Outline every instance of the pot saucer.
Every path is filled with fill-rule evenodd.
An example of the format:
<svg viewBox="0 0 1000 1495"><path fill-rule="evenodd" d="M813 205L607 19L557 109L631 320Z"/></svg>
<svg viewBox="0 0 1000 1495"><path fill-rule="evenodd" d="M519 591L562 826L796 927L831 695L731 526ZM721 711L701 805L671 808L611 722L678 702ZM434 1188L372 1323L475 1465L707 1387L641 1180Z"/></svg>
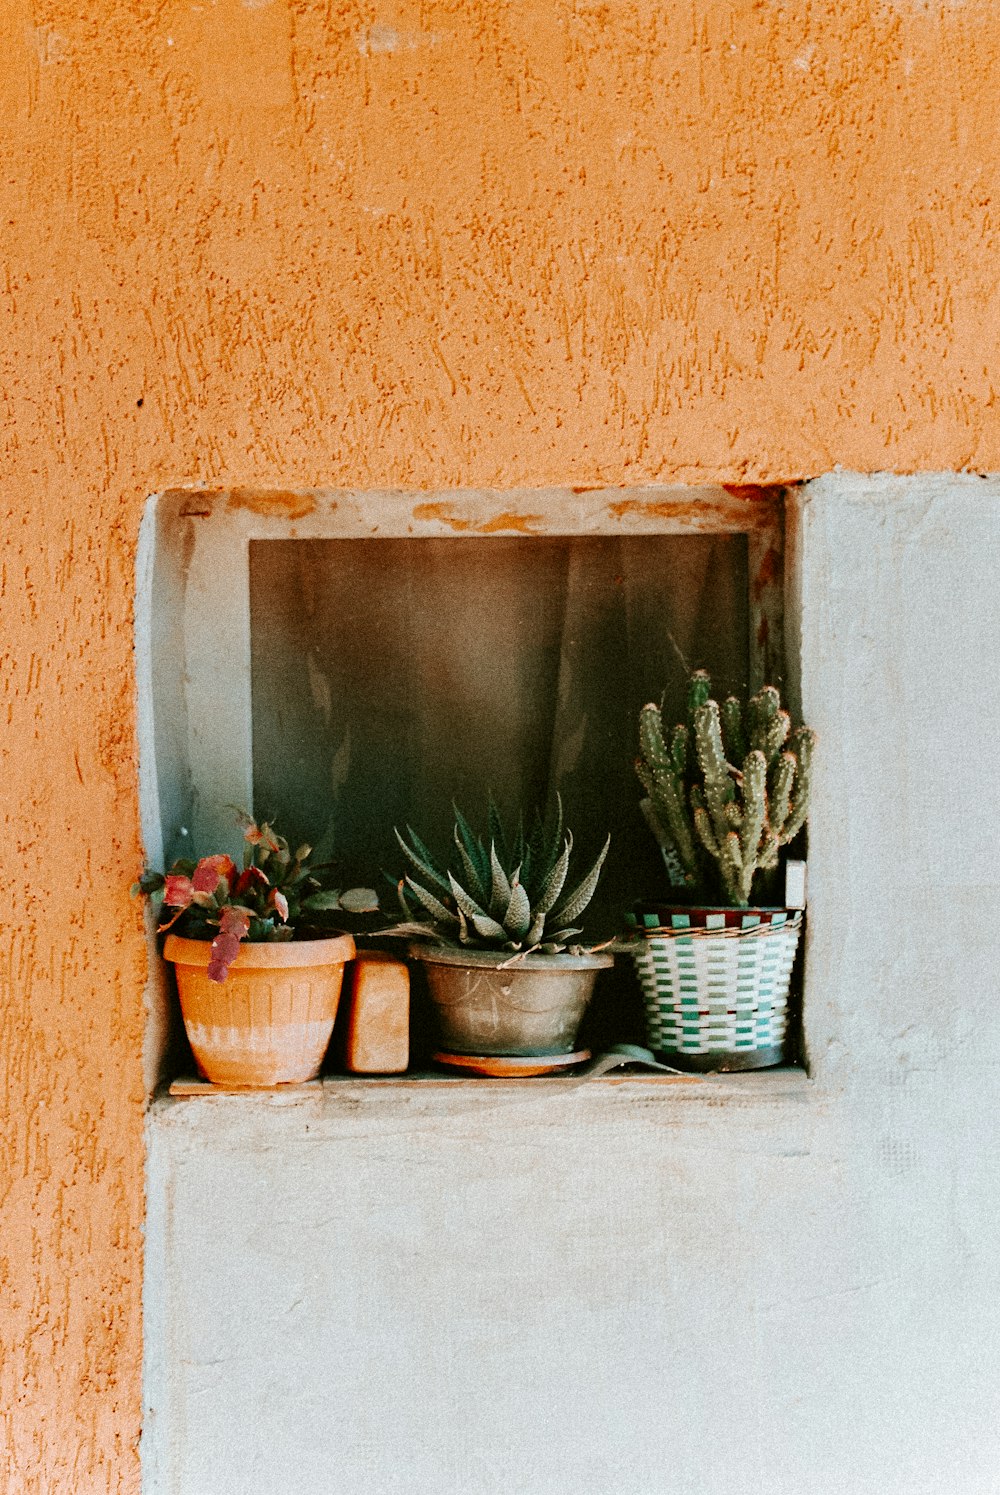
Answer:
<svg viewBox="0 0 1000 1495"><path fill-rule="evenodd" d="M435 1063L462 1070L472 1074L495 1078L519 1078L539 1076L575 1066L585 1062L592 1056L590 1050L581 1050L573 1053L525 1056L478 1056L437 1051L432 1057Z"/></svg>

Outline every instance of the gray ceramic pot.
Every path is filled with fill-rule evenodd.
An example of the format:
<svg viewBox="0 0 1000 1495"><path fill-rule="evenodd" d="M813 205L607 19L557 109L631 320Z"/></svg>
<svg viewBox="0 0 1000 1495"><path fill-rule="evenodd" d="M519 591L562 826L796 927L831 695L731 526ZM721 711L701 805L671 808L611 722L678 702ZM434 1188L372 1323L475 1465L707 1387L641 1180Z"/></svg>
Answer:
<svg viewBox="0 0 1000 1495"><path fill-rule="evenodd" d="M529 1057L573 1052L579 1027L599 970L614 965L611 954L558 955L532 954L512 962L508 953L478 952L414 944L409 953L426 968L429 992L438 1017L441 1049L457 1054Z"/></svg>

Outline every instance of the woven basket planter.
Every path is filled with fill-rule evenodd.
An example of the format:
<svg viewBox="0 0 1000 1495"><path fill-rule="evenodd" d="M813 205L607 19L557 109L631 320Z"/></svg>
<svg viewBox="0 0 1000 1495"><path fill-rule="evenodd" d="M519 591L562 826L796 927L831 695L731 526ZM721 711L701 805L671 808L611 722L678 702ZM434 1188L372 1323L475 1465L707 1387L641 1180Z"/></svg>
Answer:
<svg viewBox="0 0 1000 1495"><path fill-rule="evenodd" d="M649 1047L665 1061L698 1071L760 1068L782 1063L787 1023L788 988L802 924L802 912L781 910L707 910L685 909L641 913L634 917L637 938L630 951L643 993Z"/></svg>

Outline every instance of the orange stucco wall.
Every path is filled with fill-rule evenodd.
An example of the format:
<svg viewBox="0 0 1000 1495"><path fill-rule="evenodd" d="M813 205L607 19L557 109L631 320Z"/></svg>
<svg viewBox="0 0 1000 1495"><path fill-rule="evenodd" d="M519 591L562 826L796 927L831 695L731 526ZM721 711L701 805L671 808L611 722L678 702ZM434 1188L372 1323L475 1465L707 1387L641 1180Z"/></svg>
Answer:
<svg viewBox="0 0 1000 1495"><path fill-rule="evenodd" d="M448 486L783 480L830 469L1000 468L1000 423L995 388L1000 262L996 185L1000 159L1000 4L995 0L689 0L479 0L424 0L381 8L348 0L7 1L0 16L3 549L0 589L2 819L0 842L0 1078L8 1116L2 1130L0 1457L6 1491L137 1490L140 1419L143 938L126 890L139 862L131 631L134 553L143 498L167 484Z"/></svg>

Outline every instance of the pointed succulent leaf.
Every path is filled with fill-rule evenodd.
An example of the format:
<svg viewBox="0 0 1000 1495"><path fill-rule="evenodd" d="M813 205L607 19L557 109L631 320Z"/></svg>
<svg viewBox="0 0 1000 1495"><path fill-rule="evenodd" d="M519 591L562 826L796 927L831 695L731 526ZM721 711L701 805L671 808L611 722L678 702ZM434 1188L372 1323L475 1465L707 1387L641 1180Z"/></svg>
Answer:
<svg viewBox="0 0 1000 1495"><path fill-rule="evenodd" d="M549 942L557 943L561 946L572 937L578 934L582 933L582 928L571 927L556 930L550 934L548 940L543 948L548 948Z"/></svg>
<svg viewBox="0 0 1000 1495"><path fill-rule="evenodd" d="M562 853L545 880L534 903L535 914L548 914L554 906L562 891L567 874L572 843L571 837L567 836Z"/></svg>
<svg viewBox="0 0 1000 1495"><path fill-rule="evenodd" d="M488 821L489 833L492 846L500 860L504 864L510 865L510 854L507 837L498 806L490 793L488 803Z"/></svg>
<svg viewBox="0 0 1000 1495"><path fill-rule="evenodd" d="M481 839L475 833L467 820L458 807L453 802L453 809L456 820L455 828L468 856L474 865L478 879L482 887L484 899L489 883L489 859Z"/></svg>
<svg viewBox="0 0 1000 1495"><path fill-rule="evenodd" d="M483 940L506 942L507 938L506 932L500 924L489 916L473 916L471 921L476 932Z"/></svg>
<svg viewBox="0 0 1000 1495"><path fill-rule="evenodd" d="M498 921L502 918L510 899L511 885L499 857L495 840L490 846L491 878L490 915Z"/></svg>
<svg viewBox="0 0 1000 1495"><path fill-rule="evenodd" d="M435 887L444 892L448 892L448 884L446 878L436 867L432 855L408 824L407 829L413 846L407 843L395 827L394 833L398 842L406 857L420 874Z"/></svg>
<svg viewBox="0 0 1000 1495"><path fill-rule="evenodd" d="M602 867L610 846L610 834L594 865L572 892L560 904L558 910L554 911L551 917L552 923L560 923L573 920L581 914L590 902L596 889Z"/></svg>
<svg viewBox="0 0 1000 1495"><path fill-rule="evenodd" d="M476 917L486 917L486 911L458 882L453 875L449 872L449 880L452 895L461 914L470 919Z"/></svg>
<svg viewBox="0 0 1000 1495"><path fill-rule="evenodd" d="M504 931L514 940L519 941L524 939L531 927L531 906L526 892L520 882L516 881L512 885L510 901L503 922Z"/></svg>
<svg viewBox="0 0 1000 1495"><path fill-rule="evenodd" d="M430 892L417 883L412 877L406 876L406 885L428 913L437 921L445 925L458 924L457 915L453 913Z"/></svg>
<svg viewBox="0 0 1000 1495"><path fill-rule="evenodd" d="M478 861L470 854L456 824L454 838L467 884L476 900L480 902L488 901L488 881L484 882L480 874Z"/></svg>
<svg viewBox="0 0 1000 1495"><path fill-rule="evenodd" d="M526 936L526 943L530 946L536 945L541 940L545 924L545 914L536 911L532 922Z"/></svg>

